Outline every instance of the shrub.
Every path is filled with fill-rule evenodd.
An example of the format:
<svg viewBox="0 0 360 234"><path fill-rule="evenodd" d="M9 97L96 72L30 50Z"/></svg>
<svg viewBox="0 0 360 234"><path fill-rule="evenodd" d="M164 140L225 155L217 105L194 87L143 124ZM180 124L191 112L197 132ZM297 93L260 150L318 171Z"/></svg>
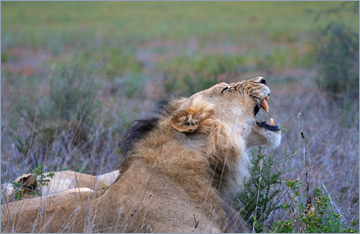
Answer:
<svg viewBox="0 0 360 234"><path fill-rule="evenodd" d="M245 185L242 192L237 196L237 209L248 223L257 232L263 232L265 228L264 223L273 211L281 207L273 201L276 196L280 191L281 175L285 172L275 170L275 166L279 163L274 160L273 155L267 155L261 151L260 147L258 152L252 154L252 166L250 171L251 177L249 181Z"/></svg>
<svg viewBox="0 0 360 234"><path fill-rule="evenodd" d="M343 24L337 24L330 24L319 32L316 38L315 54L316 60L320 66L322 71L322 79L317 79L317 84L321 87L336 94L349 93L358 95L359 71L358 69L359 65L358 53L359 47L358 34Z"/></svg>
<svg viewBox="0 0 360 234"><path fill-rule="evenodd" d="M94 117L93 113L99 105L99 102L96 98L97 93L99 88L96 82L93 67L92 69L93 64L88 64L86 67L78 66L77 60L75 60L66 66L60 65L55 65L50 80L50 87L49 98L44 106L51 115L48 119L57 120L65 120L67 121L74 120L91 125L93 123Z"/></svg>
<svg viewBox="0 0 360 234"><path fill-rule="evenodd" d="M358 219L350 226L345 224L342 216L332 209L330 198L324 194L320 188L316 188L313 193L313 197L309 201L306 193L301 193L305 190L301 187L301 182L298 178L294 181L282 178L288 171L279 168L280 164L287 162L289 158L294 157L290 154L281 161L275 161L273 153L268 155L259 148L259 152L253 152L251 157L252 165L250 172L251 176L250 180L245 185L241 193L237 195L236 200L235 207L254 232L294 233L313 232L318 233L325 232L329 233L340 232L357 232ZM272 223L268 220L273 217L275 212L279 213L281 218Z"/></svg>
<svg viewBox="0 0 360 234"><path fill-rule="evenodd" d="M342 95L347 93L356 98L358 98L359 72L359 33L342 23L331 22L322 28L315 34L313 43L315 59L319 66L322 74L316 81L319 87L336 94ZM318 18L324 14L330 14L342 10L353 10L353 8L345 9L346 4L343 3L337 7L324 12L317 12L316 17ZM358 3L354 3L354 9L358 9Z"/></svg>
<svg viewBox="0 0 360 234"><path fill-rule="evenodd" d="M348 233L359 232L354 227L358 222L353 222L352 227L347 227L343 222L340 215L330 209L330 200L328 196L324 195L320 188L316 188L314 191L315 198L313 204L305 203L305 204L301 201L301 197L299 191L301 184L299 180L292 181L290 180L286 180L286 185L288 188L291 195L291 203L282 204L281 207L287 214L282 217L291 217L281 220L275 221L271 229L272 232L279 233L291 233L295 232L318 233Z"/></svg>
<svg viewBox="0 0 360 234"><path fill-rule="evenodd" d="M63 135L63 142L79 143L79 140L86 141L86 133L90 127L94 124L96 110L101 107L101 103L97 97L99 88L96 82L94 68L93 64L84 65L79 64L79 60L75 59L67 66L56 64L53 66L53 70L50 76L49 90L40 97L33 93L38 90L27 87L28 94L20 96L15 105L14 119L20 119L16 116L21 116L25 129L19 135L17 123L13 122L11 128L10 135L20 153L26 155L29 150L36 142L40 143L39 147L42 148L41 152L45 152L46 148L53 143L58 136ZM36 80L33 76L31 80ZM61 134L63 132L68 134Z"/></svg>

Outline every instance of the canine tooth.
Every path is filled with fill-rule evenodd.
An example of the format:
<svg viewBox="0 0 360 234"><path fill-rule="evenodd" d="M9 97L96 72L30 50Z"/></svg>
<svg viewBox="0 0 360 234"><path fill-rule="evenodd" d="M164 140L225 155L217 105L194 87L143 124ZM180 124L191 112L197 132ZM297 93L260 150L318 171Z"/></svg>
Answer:
<svg viewBox="0 0 360 234"><path fill-rule="evenodd" d="M269 99L269 96L268 96L264 99L267 100Z"/></svg>
<svg viewBox="0 0 360 234"><path fill-rule="evenodd" d="M274 121L273 118L270 118L270 120L269 125L272 126L274 125Z"/></svg>
<svg viewBox="0 0 360 234"><path fill-rule="evenodd" d="M263 108L267 113L269 111L269 107L267 102L264 98L260 104L261 108Z"/></svg>

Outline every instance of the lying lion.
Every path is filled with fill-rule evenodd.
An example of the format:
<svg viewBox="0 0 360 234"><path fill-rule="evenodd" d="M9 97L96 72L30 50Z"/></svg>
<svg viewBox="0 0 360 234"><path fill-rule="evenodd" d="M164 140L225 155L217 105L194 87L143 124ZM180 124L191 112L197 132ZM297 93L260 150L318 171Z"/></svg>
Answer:
<svg viewBox="0 0 360 234"><path fill-rule="evenodd" d="M280 144L281 136L279 127L274 125L273 119L269 123L256 121L255 116L261 108L268 112L269 107L267 102L270 92L262 76L253 79L230 84L220 83L206 90L197 93L188 98L174 99L165 104L156 117L137 121L130 129L124 138L123 147L126 157L120 168L120 175L116 181L105 190L93 191L76 189L56 195L23 200L2 205L1 227L3 232L186 232L248 232L246 225L232 205L233 197L249 175L248 169L249 163L248 148L257 145L266 145L274 148Z"/></svg>
<svg viewBox="0 0 360 234"><path fill-rule="evenodd" d="M43 174L47 181L49 182L43 185L40 183L40 176L38 176L33 173L23 175L19 177L12 183L8 183L2 184L2 195L1 199L2 203L10 202L15 201L16 190L13 183L19 183L23 192L21 199L33 198L36 196L36 192L39 191L41 195L47 195L59 193L69 189L76 188L87 188L92 190L96 190L103 189L111 185L115 181L119 174L119 170L114 171L97 176L89 175L68 170L66 171L62 171L54 172L54 175L50 177L48 172Z"/></svg>

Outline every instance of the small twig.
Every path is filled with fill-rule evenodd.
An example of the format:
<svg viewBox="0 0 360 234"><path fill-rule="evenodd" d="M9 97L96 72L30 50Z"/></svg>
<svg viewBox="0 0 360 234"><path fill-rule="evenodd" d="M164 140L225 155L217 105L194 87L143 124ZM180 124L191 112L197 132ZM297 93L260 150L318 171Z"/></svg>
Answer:
<svg viewBox="0 0 360 234"><path fill-rule="evenodd" d="M311 198L311 194L309 193L310 187L310 183L308 177L308 173L309 163L307 155L307 144L305 136L303 132L301 132L301 136L304 141L304 149L303 151L305 164L304 168L305 170L305 174L306 192L306 199L307 197L306 205L306 209L310 208L312 203Z"/></svg>
<svg viewBox="0 0 360 234"><path fill-rule="evenodd" d="M197 229L199 224L199 222L200 221L196 220L195 214L193 214L195 226L194 225L194 229Z"/></svg>
<svg viewBox="0 0 360 234"><path fill-rule="evenodd" d="M260 190L260 186L262 178L262 173L263 159L261 159L260 162L260 176L258 186L258 191L257 196L256 205L254 213L255 216L252 229L252 233L256 233L255 228L256 223L257 219L257 215L258 203Z"/></svg>
<svg viewBox="0 0 360 234"><path fill-rule="evenodd" d="M299 211L298 203L299 203L296 197L293 192L289 187L285 185L285 190L288 195L290 198L290 200L293 205L293 211L294 219L301 220L300 209ZM304 227L303 229L304 224L301 222L294 222L294 223L299 229L299 230L295 232L303 233L304 231ZM282 181L282 182L286 184L286 182Z"/></svg>
<svg viewBox="0 0 360 234"><path fill-rule="evenodd" d="M348 226L350 225L348 221L345 218L343 214L336 204L335 203L331 198L330 194L327 189L325 185L324 184L323 182L322 185L327 194L331 205L334 211L341 215L341 219L343 223L344 223Z"/></svg>

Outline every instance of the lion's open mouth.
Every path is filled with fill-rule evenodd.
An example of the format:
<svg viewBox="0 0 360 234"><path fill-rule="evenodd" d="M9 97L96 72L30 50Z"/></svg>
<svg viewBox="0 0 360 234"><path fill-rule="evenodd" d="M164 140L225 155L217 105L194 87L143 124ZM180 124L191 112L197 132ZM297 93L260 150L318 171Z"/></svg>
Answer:
<svg viewBox="0 0 360 234"><path fill-rule="evenodd" d="M280 129L276 124L275 126L274 121L271 117L269 123L265 122L267 121L260 122L256 121L257 125L271 131L279 131ZM270 97L265 97L261 102L257 100L257 104L254 109L254 115L255 117L261 108L265 110L267 113L269 110L269 106L267 102L267 101L269 98Z"/></svg>

